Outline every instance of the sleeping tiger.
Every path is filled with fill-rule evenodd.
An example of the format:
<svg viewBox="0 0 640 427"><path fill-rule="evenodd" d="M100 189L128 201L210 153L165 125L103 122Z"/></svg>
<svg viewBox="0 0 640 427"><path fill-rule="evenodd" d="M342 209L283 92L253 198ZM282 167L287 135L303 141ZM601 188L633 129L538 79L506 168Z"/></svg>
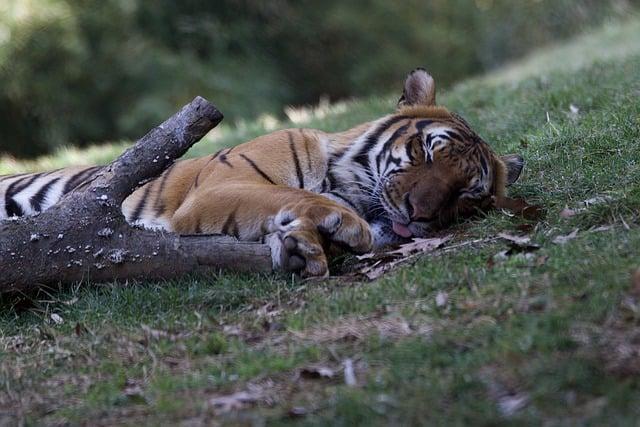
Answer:
<svg viewBox="0 0 640 427"><path fill-rule="evenodd" d="M461 117L436 104L435 82L424 69L416 69L408 75L395 113L336 134L310 129L281 130L205 157L178 161L159 177L141 186L122 203L122 212L131 224L183 233L220 233L234 236L242 240L262 240L271 247L275 267L309 276L328 275L326 249L332 244L357 253L427 235L431 231L447 225L456 219L490 208L494 199L504 197L505 187L517 181L523 166L522 157L515 155L498 157ZM0 177L0 218L36 214L56 203L63 195L94 176L100 167L62 169L54 172L16 175Z"/></svg>

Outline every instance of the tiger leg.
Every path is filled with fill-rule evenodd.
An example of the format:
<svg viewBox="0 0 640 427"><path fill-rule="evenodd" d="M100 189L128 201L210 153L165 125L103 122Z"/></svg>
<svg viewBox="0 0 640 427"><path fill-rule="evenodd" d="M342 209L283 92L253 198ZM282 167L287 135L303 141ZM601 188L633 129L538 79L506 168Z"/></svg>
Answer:
<svg viewBox="0 0 640 427"><path fill-rule="evenodd" d="M219 233L233 235L242 240L264 240L271 248L275 268L299 272L303 276L323 276L329 273L324 247L331 243L337 244L357 253L362 253L372 250L373 238L368 224L352 210L320 195L296 188L251 183L247 184L231 184L224 187L200 188L188 197L172 218L172 229L179 233Z"/></svg>

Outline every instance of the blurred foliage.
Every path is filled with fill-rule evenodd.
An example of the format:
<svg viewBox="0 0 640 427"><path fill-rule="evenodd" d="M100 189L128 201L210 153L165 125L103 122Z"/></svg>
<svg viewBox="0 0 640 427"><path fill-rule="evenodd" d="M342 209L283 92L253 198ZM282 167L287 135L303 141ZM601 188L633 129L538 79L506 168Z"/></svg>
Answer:
<svg viewBox="0 0 640 427"><path fill-rule="evenodd" d="M67 143L77 144L138 137L198 93L214 101L230 119L251 118L263 112L279 113L286 104L316 103L323 95L333 99L386 92L398 85L406 72L419 65L427 66L440 84L448 84L462 77L490 69L537 46L571 35L612 15L622 15L636 8L639 0L407 0L398 3L385 0L271 0L182 0L4 0L0 5L0 151L22 157L33 156Z"/></svg>

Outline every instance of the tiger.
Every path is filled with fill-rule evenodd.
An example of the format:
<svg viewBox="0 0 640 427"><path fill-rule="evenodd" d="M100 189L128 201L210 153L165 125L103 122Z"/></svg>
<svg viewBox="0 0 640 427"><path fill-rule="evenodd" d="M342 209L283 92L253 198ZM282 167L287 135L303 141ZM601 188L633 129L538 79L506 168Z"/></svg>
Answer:
<svg viewBox="0 0 640 427"><path fill-rule="evenodd" d="M498 156L462 117L436 104L436 86L433 77L422 67L408 73L395 112L344 131L333 133L307 128L279 130L207 156L177 161L158 177L142 185L124 200L121 207L124 216L131 225L185 234L222 234L249 241L260 241L270 246L275 269L295 272L304 277L328 275L328 248L337 247L358 254L428 236L462 218L468 218L491 207L520 176L525 161L518 155ZM36 214L52 206L64 195L96 176L101 167L67 167L58 171L5 176L0 177L0 219Z"/></svg>

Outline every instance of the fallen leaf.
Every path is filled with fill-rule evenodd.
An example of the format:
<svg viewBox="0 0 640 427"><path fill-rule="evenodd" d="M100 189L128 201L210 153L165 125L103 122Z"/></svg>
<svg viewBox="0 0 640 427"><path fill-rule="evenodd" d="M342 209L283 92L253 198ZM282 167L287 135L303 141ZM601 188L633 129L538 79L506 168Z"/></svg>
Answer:
<svg viewBox="0 0 640 427"><path fill-rule="evenodd" d="M297 406L299 407L293 407L288 411L288 415L291 417L303 417L307 415L308 411L305 407L301 407Z"/></svg>
<svg viewBox="0 0 640 427"><path fill-rule="evenodd" d="M64 322L63 318L59 315L55 313L52 313L50 316L51 320L57 325L63 324Z"/></svg>
<svg viewBox="0 0 640 427"><path fill-rule="evenodd" d="M511 417L526 406L529 401L529 399L527 395L523 393L512 395L499 398L498 403L498 407L501 414L506 417Z"/></svg>
<svg viewBox="0 0 640 427"><path fill-rule="evenodd" d="M498 236L499 237L503 239L507 240L519 246L522 246L529 245L531 240L530 237L526 236L517 236L506 233L499 233Z"/></svg>
<svg viewBox="0 0 640 427"><path fill-rule="evenodd" d="M530 237L526 236L517 236L506 233L501 233L497 236L510 242L511 249L501 252L496 255L502 255L502 258L505 258L516 253L527 252L532 252L541 248L538 244L532 243ZM501 259L499 257L495 259Z"/></svg>
<svg viewBox="0 0 640 427"><path fill-rule="evenodd" d="M223 413L243 408L247 404L256 402L260 396L256 394L243 391L237 392L230 395L216 397L209 399L209 405L215 409L217 413Z"/></svg>
<svg viewBox="0 0 640 427"><path fill-rule="evenodd" d="M356 259L361 260L359 261L375 258L377 254L373 252L372 252L361 255L356 255Z"/></svg>
<svg viewBox="0 0 640 427"><path fill-rule="evenodd" d="M592 198L586 200L582 202L586 207L612 202L614 199L613 197L604 195L605 196L596 196Z"/></svg>
<svg viewBox="0 0 640 427"><path fill-rule="evenodd" d="M496 261L503 261L507 259L512 253L512 251L510 250L504 250L495 254L492 258L495 264Z"/></svg>
<svg viewBox="0 0 640 427"><path fill-rule="evenodd" d="M357 383L354 371L352 359L346 359L344 362L344 376L345 384L348 386L353 387L357 386Z"/></svg>
<svg viewBox="0 0 640 427"><path fill-rule="evenodd" d="M300 370L300 376L307 379L316 379L329 378L333 378L334 374L333 370L329 368L321 366L313 366L309 367L305 367Z"/></svg>
<svg viewBox="0 0 640 427"><path fill-rule="evenodd" d="M128 379L125 384L125 388L123 394L127 399L131 403L143 404L147 402L142 388L136 381Z"/></svg>
<svg viewBox="0 0 640 427"><path fill-rule="evenodd" d="M405 244L401 245L398 249L388 252L389 254L398 255L405 257L418 252L429 252L434 250L440 247L449 240L451 239L451 236L447 236L442 238L414 238L412 242Z"/></svg>
<svg viewBox="0 0 640 427"><path fill-rule="evenodd" d="M567 219L572 217L578 214L578 212L574 209L565 208L560 212L559 216L564 219Z"/></svg>
<svg viewBox="0 0 640 427"><path fill-rule="evenodd" d="M608 203L614 200L614 198L610 196L596 196L589 199L583 201L579 203L578 207L572 208L566 207L558 214L562 218L567 219L587 211L587 209L593 206L600 204Z"/></svg>
<svg viewBox="0 0 640 427"><path fill-rule="evenodd" d="M574 120L578 118L579 116L580 110L576 105L572 104L570 104L568 114L569 118Z"/></svg>
<svg viewBox="0 0 640 427"><path fill-rule="evenodd" d="M503 198L496 200L494 204L495 208L504 210L523 217L524 219L533 221L542 218L544 215L544 210L540 206L528 204L524 199L515 199L507 197L503 197Z"/></svg>
<svg viewBox="0 0 640 427"><path fill-rule="evenodd" d="M448 295L447 293L443 291L439 291L436 296L435 298L436 304L436 306L440 308L446 306L446 305L448 301Z"/></svg>
<svg viewBox="0 0 640 427"><path fill-rule="evenodd" d="M570 234L557 236L551 241L556 244L563 245L567 243L567 242L576 238L578 234L579 229L574 229Z"/></svg>

